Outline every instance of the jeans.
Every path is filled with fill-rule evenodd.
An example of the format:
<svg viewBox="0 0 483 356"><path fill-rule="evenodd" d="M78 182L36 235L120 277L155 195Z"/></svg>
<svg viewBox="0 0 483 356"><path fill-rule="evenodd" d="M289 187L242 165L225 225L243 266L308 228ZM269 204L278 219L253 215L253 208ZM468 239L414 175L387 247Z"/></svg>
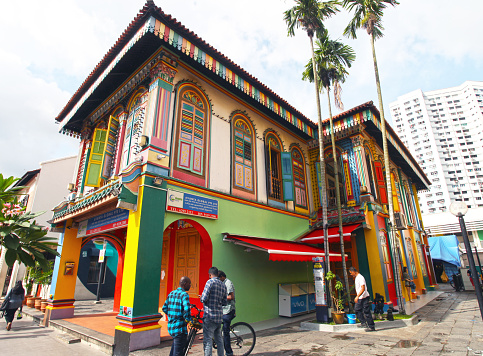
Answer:
<svg viewBox="0 0 483 356"><path fill-rule="evenodd" d="M371 308L372 304L370 300L370 296L362 299L358 299L358 301L355 306L355 312L357 316L357 317L361 322L362 324L365 323L367 324L369 328L373 329L374 327L374 322L373 320Z"/></svg>
<svg viewBox="0 0 483 356"><path fill-rule="evenodd" d="M204 356L212 356L213 337L217 345L217 356L224 356L223 338L221 333L222 327L222 323L217 323L210 319L203 319L203 340Z"/></svg>
<svg viewBox="0 0 483 356"><path fill-rule="evenodd" d="M233 352L231 347L230 336L230 328L231 322L235 317L235 310L231 310L228 314L224 314L223 317L223 330L224 348L227 356L229 356L233 355Z"/></svg>
<svg viewBox="0 0 483 356"><path fill-rule="evenodd" d="M183 356L185 349L187 345L187 334L183 333L182 333L178 335L174 337L173 336L173 341L171 349L169 356Z"/></svg>

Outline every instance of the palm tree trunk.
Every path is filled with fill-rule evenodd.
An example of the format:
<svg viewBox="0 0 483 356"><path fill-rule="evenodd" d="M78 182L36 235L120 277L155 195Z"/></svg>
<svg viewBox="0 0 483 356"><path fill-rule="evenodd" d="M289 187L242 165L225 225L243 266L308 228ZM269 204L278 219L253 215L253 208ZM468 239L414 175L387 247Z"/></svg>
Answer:
<svg viewBox="0 0 483 356"><path fill-rule="evenodd" d="M398 306L400 314L405 314L403 302L400 273L399 268L399 261L396 244L394 230L394 211L393 204L392 189L387 141L386 128L383 104L380 82L377 63L374 41L374 36L371 32L370 37L372 49L374 67L377 91L378 95L380 116L381 118L381 129L383 145L384 162L386 179L389 212L390 226L388 233L391 244L395 270L394 277L395 284L398 301Z"/></svg>
<svg viewBox="0 0 483 356"><path fill-rule="evenodd" d="M338 166L336 153L335 138L334 128L333 123L333 118L331 109L330 94L330 87L327 86L326 88L330 121L330 125L331 141L333 154L335 179L336 199L338 215L339 234L340 242L340 247L342 258L342 266L346 293L349 293L349 284L346 265L345 256L345 248L343 236L342 214L341 209L340 185L339 178ZM352 308L350 302L350 296L349 298L349 308L352 312Z"/></svg>
<svg viewBox="0 0 483 356"><path fill-rule="evenodd" d="M312 60L316 97L318 120L318 129L319 151L320 172L321 188L321 192L318 193L322 195L320 198L323 218L324 241L324 245L326 268L326 274L330 269L329 250L327 232L327 207L326 184L326 170L324 156L324 149L323 136L321 112L321 107L319 93L319 87L317 75L317 70L313 42L313 37L309 36L311 47ZM327 304L330 305L330 301L327 297Z"/></svg>

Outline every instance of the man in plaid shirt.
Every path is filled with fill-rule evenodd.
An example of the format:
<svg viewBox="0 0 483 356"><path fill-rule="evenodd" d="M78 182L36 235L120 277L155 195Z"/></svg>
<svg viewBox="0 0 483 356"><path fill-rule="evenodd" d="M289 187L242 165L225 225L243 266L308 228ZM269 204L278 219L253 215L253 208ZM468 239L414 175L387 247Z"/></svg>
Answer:
<svg viewBox="0 0 483 356"><path fill-rule="evenodd" d="M191 320L190 309L190 303L187 291L189 291L191 284L190 278L185 276L181 278L179 285L181 286L169 294L161 310L168 316L168 332L173 338L173 342L170 353L170 356L182 356L186 346L187 336L187 321Z"/></svg>
<svg viewBox="0 0 483 356"><path fill-rule="evenodd" d="M223 306L227 304L227 290L225 285L218 277L219 270L215 267L211 267L209 270L209 274L210 278L207 282L205 286L201 297L201 301L204 305L203 330L203 336L204 356L212 356L212 351L213 337L217 345L217 352L218 356L224 356L223 338L221 332L222 328Z"/></svg>

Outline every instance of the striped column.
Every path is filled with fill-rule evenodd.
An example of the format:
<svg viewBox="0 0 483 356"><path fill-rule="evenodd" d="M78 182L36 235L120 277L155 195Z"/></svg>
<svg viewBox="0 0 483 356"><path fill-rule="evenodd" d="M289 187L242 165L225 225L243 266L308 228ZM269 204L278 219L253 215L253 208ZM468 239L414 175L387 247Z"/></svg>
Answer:
<svg viewBox="0 0 483 356"><path fill-rule="evenodd" d="M81 248L82 239L77 237L77 228L72 227L72 220L68 220L65 225L64 231L59 240L59 245L57 249L61 256L56 257L51 285L51 297L49 297L44 318L44 325L47 325L49 320L73 317L74 313L74 298L79 259Z"/></svg>
<svg viewBox="0 0 483 356"><path fill-rule="evenodd" d="M153 178L148 176L141 176L138 197L137 211L130 211L129 216L122 282L121 301L120 311L117 317L119 323L115 331L115 344L114 355L126 355L131 351L160 344L160 326L158 322L161 317L158 311L159 303L159 288L161 272L161 263L164 221L166 198L165 181L162 187L153 185Z"/></svg>

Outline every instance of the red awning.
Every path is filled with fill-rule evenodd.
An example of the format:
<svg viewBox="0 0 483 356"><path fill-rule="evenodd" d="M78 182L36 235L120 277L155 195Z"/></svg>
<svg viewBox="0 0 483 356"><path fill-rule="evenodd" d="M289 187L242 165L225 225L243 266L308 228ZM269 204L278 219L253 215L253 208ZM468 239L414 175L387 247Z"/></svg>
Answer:
<svg viewBox="0 0 483 356"><path fill-rule="evenodd" d="M304 243L274 239L235 235L225 233L223 240L231 242L252 249L268 252L270 261L312 261L312 257L324 257L325 255L324 250ZM341 254L330 252L329 255L331 261L342 261ZM345 257L347 261L347 255Z"/></svg>
<svg viewBox="0 0 483 356"><path fill-rule="evenodd" d="M314 244L322 244L324 241L324 233L323 229L319 229L310 232L310 233L302 237L300 240L302 242ZM344 241L350 241L351 235L353 231L362 225L359 223L355 224L343 226L343 235ZM339 241L339 228L340 227L337 226L328 228L328 236L329 242Z"/></svg>

